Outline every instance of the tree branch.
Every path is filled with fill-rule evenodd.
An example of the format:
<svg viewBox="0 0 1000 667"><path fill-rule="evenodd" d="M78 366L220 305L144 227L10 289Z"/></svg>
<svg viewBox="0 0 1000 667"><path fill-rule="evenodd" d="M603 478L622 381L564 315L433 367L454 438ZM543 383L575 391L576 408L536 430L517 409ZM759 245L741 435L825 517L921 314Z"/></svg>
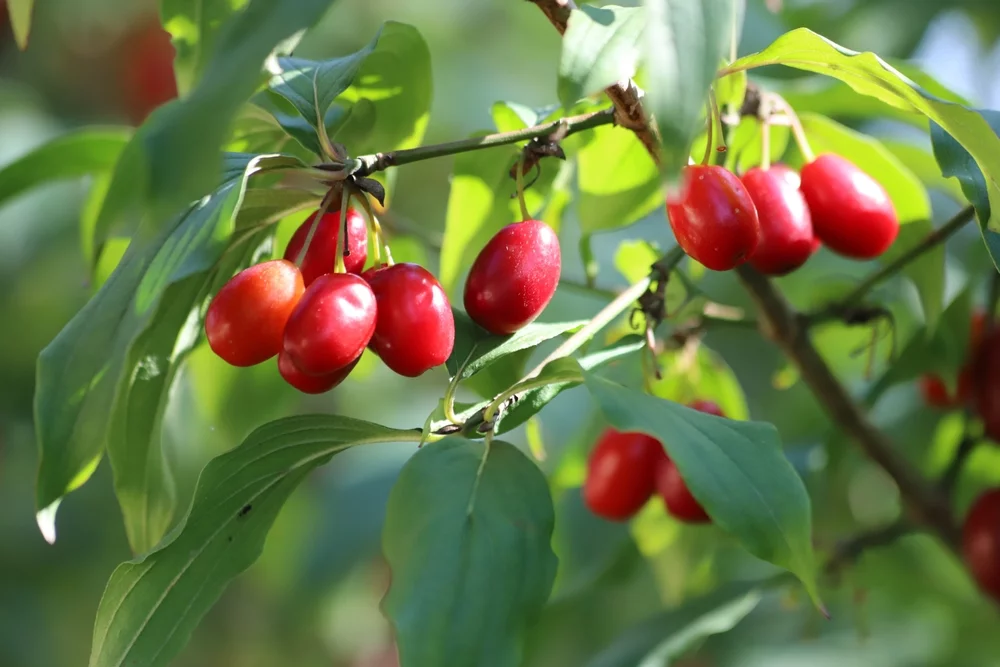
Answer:
<svg viewBox="0 0 1000 667"><path fill-rule="evenodd" d="M861 533L852 538L839 543L824 567L827 574L835 574L841 571L844 567L854 564L866 550L891 545L899 539L913 532L913 527L905 521L901 520L883 527Z"/></svg>
<svg viewBox="0 0 1000 667"><path fill-rule="evenodd" d="M631 79L624 79L605 89L606 94L615 106L617 124L634 132L654 161L660 165L659 141L651 125L641 102L642 92ZM573 0L528 0L539 8L562 36L565 32L571 12L576 6Z"/></svg>
<svg viewBox="0 0 1000 667"><path fill-rule="evenodd" d="M550 122L514 131L490 134L483 136L401 150L359 156L355 159L361 166L352 175L363 177L390 167L408 164L424 160L492 147L512 144L550 135L563 128L562 137L595 127L616 123L615 108L608 108L599 111L560 119ZM339 171L343 169L342 164L324 164L317 167L322 170Z"/></svg>
<svg viewBox="0 0 1000 667"><path fill-rule="evenodd" d="M895 452L892 442L868 420L809 340L805 318L793 310L784 298L764 276L745 265L736 270L759 309L766 331L798 369L803 380L810 388L831 419L841 430L854 439L867 456L884 469L895 481L906 506L916 521L930 528L953 550L958 550L960 543L960 532L953 518L950 503L946 495L926 481L908 461Z"/></svg>

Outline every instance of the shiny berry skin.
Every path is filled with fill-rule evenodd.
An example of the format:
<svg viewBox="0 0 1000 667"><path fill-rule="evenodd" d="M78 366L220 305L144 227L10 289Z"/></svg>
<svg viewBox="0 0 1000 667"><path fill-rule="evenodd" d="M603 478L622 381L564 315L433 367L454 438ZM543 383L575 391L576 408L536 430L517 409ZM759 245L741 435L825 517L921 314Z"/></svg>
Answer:
<svg viewBox="0 0 1000 667"><path fill-rule="evenodd" d="M885 190L877 181L846 159L836 154L823 154L801 169L801 189L810 210L814 230L825 246L844 256L856 259L871 259L882 255L896 239L899 229L898 217L892 202Z"/></svg>
<svg viewBox="0 0 1000 667"><path fill-rule="evenodd" d="M720 406L716 403L709 400L699 399L691 402L688 407L705 413L721 417L725 416Z"/></svg>
<svg viewBox="0 0 1000 667"><path fill-rule="evenodd" d="M809 210L798 187L798 178L790 178L787 173L795 174L781 165L775 165L766 170L756 167L747 171L741 179L756 207L761 231L760 241L749 261L756 270L767 275L785 275L802 266L814 251L814 235Z"/></svg>
<svg viewBox="0 0 1000 667"><path fill-rule="evenodd" d="M400 263L366 274L376 299L378 315L375 331L370 346L391 370L406 377L416 377L433 367L443 364L451 354L455 337L454 317L446 293L432 274L421 266L409 263Z"/></svg>
<svg viewBox="0 0 1000 667"><path fill-rule="evenodd" d="M736 175L720 166L708 165L695 165L684 168L682 190L674 197L668 198L667 207L669 222L678 243L685 253L708 268L717 271L729 270L747 261L757 248L761 238L761 228L756 209L746 188Z"/></svg>
<svg viewBox="0 0 1000 667"><path fill-rule="evenodd" d="M361 357L352 362L343 368L326 375L318 376L305 374L294 364L287 352L283 351L278 356L277 364L280 375L289 385L306 394L320 394L331 390L343 382L354 369Z"/></svg>
<svg viewBox="0 0 1000 667"><path fill-rule="evenodd" d="M371 339L376 325L376 302L372 290L364 280L355 274L334 274L322 275L307 289L289 318L285 329L283 347L296 367L307 375L328 375L342 369L357 359Z"/></svg>
<svg viewBox="0 0 1000 667"><path fill-rule="evenodd" d="M295 264L282 260L273 260L250 267L237 274L220 289L207 309L204 326L210 347L220 357L231 365L242 367L258 364L278 354L282 349L283 332L290 315L302 297L304 289L302 276Z"/></svg>
<svg viewBox="0 0 1000 667"><path fill-rule="evenodd" d="M660 442L644 433L621 432L609 427L599 439L589 457L586 477L582 492L585 503L593 513L606 519L618 521L626 520L639 511L652 495L655 489L655 478L658 467L666 455Z"/></svg>
<svg viewBox="0 0 1000 667"><path fill-rule="evenodd" d="M304 280L307 287L313 283L319 276L329 273L333 273L335 269L337 244L341 226L340 222L341 218L339 211L325 213L318 225L309 249L301 265ZM344 257L345 268L350 273L360 273L366 262L368 250L367 227L363 217L356 210L348 209L348 249L350 254ZM300 225L290 240L284 254L285 259L296 263L299 254L308 237L309 230L316 216L315 212Z"/></svg>
<svg viewBox="0 0 1000 667"><path fill-rule="evenodd" d="M1000 600L1000 487L983 493L974 503L967 514L963 527L963 556L974 578L982 590L997 600Z"/></svg>
<svg viewBox="0 0 1000 667"><path fill-rule="evenodd" d="M704 523L712 520L690 492L677 467L669 458L659 464L656 474L656 491L663 500L669 514L681 521L689 523Z"/></svg>
<svg viewBox="0 0 1000 667"><path fill-rule="evenodd" d="M503 227L482 249L471 267L465 286L464 303L467 313L477 324L491 333L499 335L510 334L522 328L537 318L551 300L557 288L561 269L561 254L557 235L546 223L536 220L526 220Z"/></svg>

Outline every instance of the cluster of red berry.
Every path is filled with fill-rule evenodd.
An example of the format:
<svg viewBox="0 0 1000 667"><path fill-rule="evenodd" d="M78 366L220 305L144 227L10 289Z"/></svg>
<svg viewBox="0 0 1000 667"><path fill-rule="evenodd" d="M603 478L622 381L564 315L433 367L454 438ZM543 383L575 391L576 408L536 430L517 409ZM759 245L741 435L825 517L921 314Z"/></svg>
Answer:
<svg viewBox="0 0 1000 667"><path fill-rule="evenodd" d="M730 270L748 261L756 270L769 275L785 275L802 266L822 243L838 254L855 259L872 259L884 253L896 239L899 229L898 216L884 188L873 178L839 155L825 153L804 166L799 175L785 165L751 168L740 177L718 165L694 165L686 167L680 192L667 200L668 217L678 243L687 254L710 269L718 271Z"/></svg>
<svg viewBox="0 0 1000 667"><path fill-rule="evenodd" d="M624 521L635 515L655 493L661 497L668 512L678 520L690 523L703 523L712 520L690 492L677 467L666 453L661 442L643 433L618 431L610 427L603 433L590 454L583 491L584 501L592 512L606 519ZM693 409L720 417L725 417L719 406L712 401L698 400L688 405Z"/></svg>
<svg viewBox="0 0 1000 667"><path fill-rule="evenodd" d="M455 323L449 300L438 280L422 266L409 263L381 263L363 271L368 257L367 225L361 215L351 208L347 215L343 273L335 271L341 225L341 213L313 214L298 228L289 243L282 259L263 262L239 272L214 296L205 316L205 330L211 349L226 362L241 367L255 365L277 356L279 373L292 387L309 394L323 393L339 385L355 367L367 346L393 371L405 377L416 377L448 360L455 342ZM541 221L528 220L503 227L485 246L475 260L466 283L464 301L471 319L493 334L510 334L533 321L549 303L558 285L561 262L558 238L551 228ZM295 263L305 248L300 267Z"/></svg>

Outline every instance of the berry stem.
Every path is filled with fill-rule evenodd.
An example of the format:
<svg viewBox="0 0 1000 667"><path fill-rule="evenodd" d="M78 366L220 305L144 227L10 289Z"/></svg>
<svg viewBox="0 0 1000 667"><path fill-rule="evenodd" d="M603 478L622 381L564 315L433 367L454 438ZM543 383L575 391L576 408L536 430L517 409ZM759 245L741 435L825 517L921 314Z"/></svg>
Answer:
<svg viewBox="0 0 1000 667"><path fill-rule="evenodd" d="M347 219L350 199L353 194L349 186L345 181L341 199L341 230L337 237L337 243L334 273L346 273L346 268L344 258L347 246Z"/></svg>
<svg viewBox="0 0 1000 667"><path fill-rule="evenodd" d="M771 135L770 119L766 118L762 120L761 135L761 147L762 153L760 166L763 171L767 171L770 167L771 161L771 141L770 143Z"/></svg>
<svg viewBox="0 0 1000 667"><path fill-rule="evenodd" d="M296 265L301 267L310 247L317 229L322 219L328 212L335 198L337 189L332 187L324 196L322 200L319 208L310 227L304 243L296 259Z"/></svg>
<svg viewBox="0 0 1000 667"><path fill-rule="evenodd" d="M766 95L772 107L781 111L788 119L796 142L803 157L805 162L809 163L815 160L815 154L811 147L802 125L797 115L791 105L779 95L772 93L767 93Z"/></svg>
<svg viewBox="0 0 1000 667"><path fill-rule="evenodd" d="M367 217L367 225L369 232L373 239L373 243L374 261L376 266L381 265L381 250L383 241L382 238L381 228L375 216L366 192L359 191L353 195L358 198Z"/></svg>
<svg viewBox="0 0 1000 667"><path fill-rule="evenodd" d="M705 151L701 163L703 165L710 165L713 156L714 142L714 131L719 111L713 89L710 87L708 97L708 112Z"/></svg>
<svg viewBox="0 0 1000 667"><path fill-rule="evenodd" d="M538 137L547 136L565 126L565 136L615 122L615 108L611 107L598 111L562 119L510 132L498 133L445 143L360 156L354 160L359 166L353 173L358 176L366 176L388 168L451 155L493 147L518 143Z"/></svg>
<svg viewBox="0 0 1000 667"><path fill-rule="evenodd" d="M523 221L530 219L531 217L526 203L524 189L524 177L526 158L526 153L522 151L518 163L516 171L516 192Z"/></svg>

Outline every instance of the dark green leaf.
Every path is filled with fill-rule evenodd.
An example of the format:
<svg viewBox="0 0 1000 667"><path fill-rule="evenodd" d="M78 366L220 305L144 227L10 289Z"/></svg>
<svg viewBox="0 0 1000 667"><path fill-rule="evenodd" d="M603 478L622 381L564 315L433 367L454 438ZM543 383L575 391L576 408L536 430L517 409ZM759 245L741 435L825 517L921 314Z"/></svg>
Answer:
<svg viewBox="0 0 1000 667"><path fill-rule="evenodd" d="M165 291L173 284L212 268L227 244L236 224L234 218L250 176L271 162L281 165L283 161L265 157L234 157L227 179L212 197L205 198L176 219L167 229L154 236L149 229L141 229L112 275L93 298L39 355L35 402L35 417L41 458L36 493L39 526L49 540L55 539L54 514L61 498L87 480L98 461L106 442L110 415L122 380L141 370L127 366L128 353L135 339L150 326Z"/></svg>
<svg viewBox="0 0 1000 667"><path fill-rule="evenodd" d="M650 618L625 631L614 643L586 663L586 667L666 667L705 637L729 631L753 611L762 598L761 582L747 582L730 584L702 598L690 601L681 607L664 612Z"/></svg>
<svg viewBox="0 0 1000 667"><path fill-rule="evenodd" d="M118 667L125 664L155 667L169 664L186 643L196 625L221 594L230 580L250 566L260 556L267 533L286 499L310 471L348 447L369 443L415 441L419 432L397 430L338 416L312 415L282 419L258 428L237 448L212 460L201 473L190 510L182 525L170 533L154 552L119 566L112 575L98 609L89 667Z"/></svg>
<svg viewBox="0 0 1000 667"><path fill-rule="evenodd" d="M813 600L818 603L816 584L816 567L812 546L810 500L802 481L782 453L777 431L770 424L738 421L716 417L618 385L588 374L585 382L610 423L619 430L644 432L659 439L678 468L692 493L720 528L738 538L750 553L789 570L802 581Z"/></svg>
<svg viewBox="0 0 1000 667"><path fill-rule="evenodd" d="M566 31L563 36L558 82L558 96L564 107L569 108L579 99L600 91L610 85L633 76L636 70L640 53L642 35L646 24L644 11L640 8L611 6L599 7L584 5L571 11Z"/></svg>
<svg viewBox="0 0 1000 667"><path fill-rule="evenodd" d="M33 188L50 182L103 172L111 169L132 133L131 128L109 128L90 127L65 134L48 142L4 166L0 171L0 205Z"/></svg>
<svg viewBox="0 0 1000 667"><path fill-rule="evenodd" d="M16 43L18 44L19 49L24 50L27 46L31 25L31 19L34 2L34 0L7 0L7 7L9 12L10 20Z"/></svg>
<svg viewBox="0 0 1000 667"><path fill-rule="evenodd" d="M663 148L663 165L670 175L676 174L687 162L692 139L701 129L710 86L727 51L734 29L734 22L741 22L740 3L735 0L705 0L701 2L686 0L646 0L645 60L648 71L648 98L660 132Z"/></svg>
<svg viewBox="0 0 1000 667"><path fill-rule="evenodd" d="M410 667L467 667L515 667L522 662L524 638L547 601L558 563L550 545L555 517L545 477L531 461L510 444L494 441L488 450L484 443L451 438L424 447L405 465L390 495L383 535L383 550L392 572L391 586L382 606L395 631L401 664Z"/></svg>
<svg viewBox="0 0 1000 667"><path fill-rule="evenodd" d="M165 29L171 34L175 51L174 70L180 94L185 94L203 74L220 34L220 30L231 17L246 5L247 0L159 0L161 20Z"/></svg>

